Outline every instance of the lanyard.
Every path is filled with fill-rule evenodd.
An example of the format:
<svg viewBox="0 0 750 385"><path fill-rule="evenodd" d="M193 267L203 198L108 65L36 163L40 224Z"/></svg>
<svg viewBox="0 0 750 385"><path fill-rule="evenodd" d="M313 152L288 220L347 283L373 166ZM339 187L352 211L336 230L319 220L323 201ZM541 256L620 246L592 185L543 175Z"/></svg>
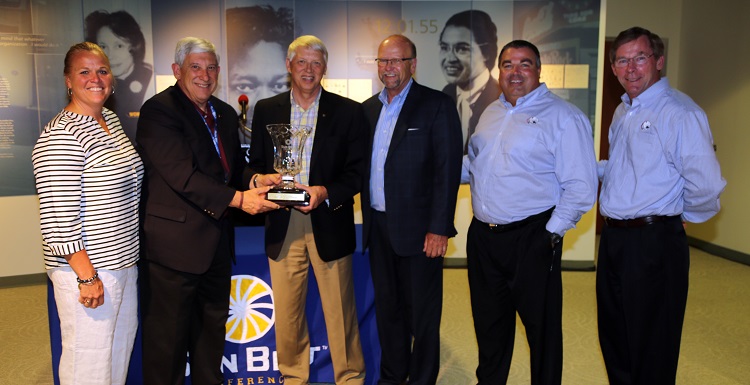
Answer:
<svg viewBox="0 0 750 385"><path fill-rule="evenodd" d="M213 117L213 127L210 126L207 121L202 112L198 111L201 117L208 130L213 142L216 151L220 158L223 157L219 147L219 143L217 126L218 122L216 111L209 100L207 103Z"/></svg>

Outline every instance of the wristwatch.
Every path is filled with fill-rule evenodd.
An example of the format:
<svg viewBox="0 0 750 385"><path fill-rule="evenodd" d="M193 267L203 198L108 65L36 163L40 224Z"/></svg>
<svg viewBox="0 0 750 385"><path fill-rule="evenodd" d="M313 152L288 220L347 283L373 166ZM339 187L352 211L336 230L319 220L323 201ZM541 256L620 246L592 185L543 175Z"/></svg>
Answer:
<svg viewBox="0 0 750 385"><path fill-rule="evenodd" d="M550 243L552 248L554 248L560 242L562 238L559 234L555 233L550 233Z"/></svg>

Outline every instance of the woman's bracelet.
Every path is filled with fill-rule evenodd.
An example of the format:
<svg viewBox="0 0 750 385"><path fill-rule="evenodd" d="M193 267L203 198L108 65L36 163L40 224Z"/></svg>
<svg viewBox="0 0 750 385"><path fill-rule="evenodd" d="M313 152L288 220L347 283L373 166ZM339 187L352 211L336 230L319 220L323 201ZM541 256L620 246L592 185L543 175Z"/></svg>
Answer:
<svg viewBox="0 0 750 385"><path fill-rule="evenodd" d="M95 274L91 277L87 279L83 280L76 276L76 280L79 285L93 285L96 280L99 279L98 272L99 271L95 270Z"/></svg>
<svg viewBox="0 0 750 385"><path fill-rule="evenodd" d="M257 173L253 176L252 181L252 183L254 188L258 188L257 182L257 178L263 174Z"/></svg>

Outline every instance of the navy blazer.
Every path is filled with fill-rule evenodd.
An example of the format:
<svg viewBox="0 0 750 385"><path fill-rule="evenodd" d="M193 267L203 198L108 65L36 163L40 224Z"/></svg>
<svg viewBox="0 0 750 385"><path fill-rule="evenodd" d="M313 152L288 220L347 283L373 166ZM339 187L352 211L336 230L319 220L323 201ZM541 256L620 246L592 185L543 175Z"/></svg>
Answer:
<svg viewBox="0 0 750 385"><path fill-rule="evenodd" d="M314 238L321 258L328 262L353 254L356 247L356 240L353 211L354 197L361 190L364 146L365 142L363 113L360 104L347 98L322 90L310 159L309 185L325 186L328 193L328 203L324 202L310 212ZM254 109L249 166L252 173L272 174L278 172L273 169L273 144L265 125L290 122L291 108L290 91L258 101ZM288 208L268 212L266 219L265 245L268 258L277 259L287 232L290 214Z"/></svg>
<svg viewBox="0 0 750 385"><path fill-rule="evenodd" d="M396 123L386 159L384 184L386 205L387 219L388 233L394 250L401 255L418 255L423 251L425 236L429 233L451 237L456 235L454 220L457 195L460 182L462 155L462 133L456 105L445 93L420 85L415 81L411 86ZM362 195L363 227L363 247L367 247L371 221L370 186L370 169L373 140L382 105L377 93L362 104L369 125L368 146Z"/></svg>
<svg viewBox="0 0 750 385"><path fill-rule="evenodd" d="M236 113L231 106L214 97L209 100L216 110L218 131L230 169L230 179L225 181L223 168L206 125L193 104L175 84L144 103L141 109L136 136L137 148L145 166L146 174L143 187L141 219L142 223L141 246L142 256L161 265L180 271L197 274L207 271L216 252L222 231L227 231L228 219L225 212L236 191L248 185L248 175L243 175L246 181L242 183L244 166L238 135L238 121Z"/></svg>

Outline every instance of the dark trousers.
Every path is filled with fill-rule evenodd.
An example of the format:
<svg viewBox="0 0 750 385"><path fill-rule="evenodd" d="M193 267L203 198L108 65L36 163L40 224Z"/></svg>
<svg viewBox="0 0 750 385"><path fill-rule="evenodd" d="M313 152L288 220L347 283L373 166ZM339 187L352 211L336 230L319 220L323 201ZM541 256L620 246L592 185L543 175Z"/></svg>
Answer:
<svg viewBox="0 0 750 385"><path fill-rule="evenodd" d="M678 216L670 220L633 228L616 228L605 226L600 239L596 282L599 337L610 384L615 385L662 385L675 383L683 322L688 293L689 251L685 231Z"/></svg>
<svg viewBox="0 0 750 385"><path fill-rule="evenodd" d="M371 232L369 239L370 262L375 298L376 318L381 349L381 362L379 384L392 384L433 385L437 382L440 360L440 342L439 333L442 309L443 276L442 269L443 257L429 258L423 253L405 256L396 254L391 245L386 226L386 214L373 210Z"/></svg>
<svg viewBox="0 0 750 385"><path fill-rule="evenodd" d="M549 217L549 211L529 218L516 226L506 229L494 229L474 218L470 226L467 238L467 258L472 310L479 354L478 366L476 372L479 385L498 385L507 383L514 346L516 319L516 311L525 327L530 351L531 384L548 385L561 383L562 371L562 287L560 266L562 241L552 248L549 233L544 229Z"/></svg>
<svg viewBox="0 0 750 385"><path fill-rule="evenodd" d="M186 362L190 362L191 383L211 385L224 383L220 368L225 344L226 322L228 317L232 262L230 256L229 237L222 237L219 248L208 271L202 274L191 274L171 269L144 259L141 266L141 298L143 341L143 366L144 384L155 385L179 385L185 382Z"/></svg>

